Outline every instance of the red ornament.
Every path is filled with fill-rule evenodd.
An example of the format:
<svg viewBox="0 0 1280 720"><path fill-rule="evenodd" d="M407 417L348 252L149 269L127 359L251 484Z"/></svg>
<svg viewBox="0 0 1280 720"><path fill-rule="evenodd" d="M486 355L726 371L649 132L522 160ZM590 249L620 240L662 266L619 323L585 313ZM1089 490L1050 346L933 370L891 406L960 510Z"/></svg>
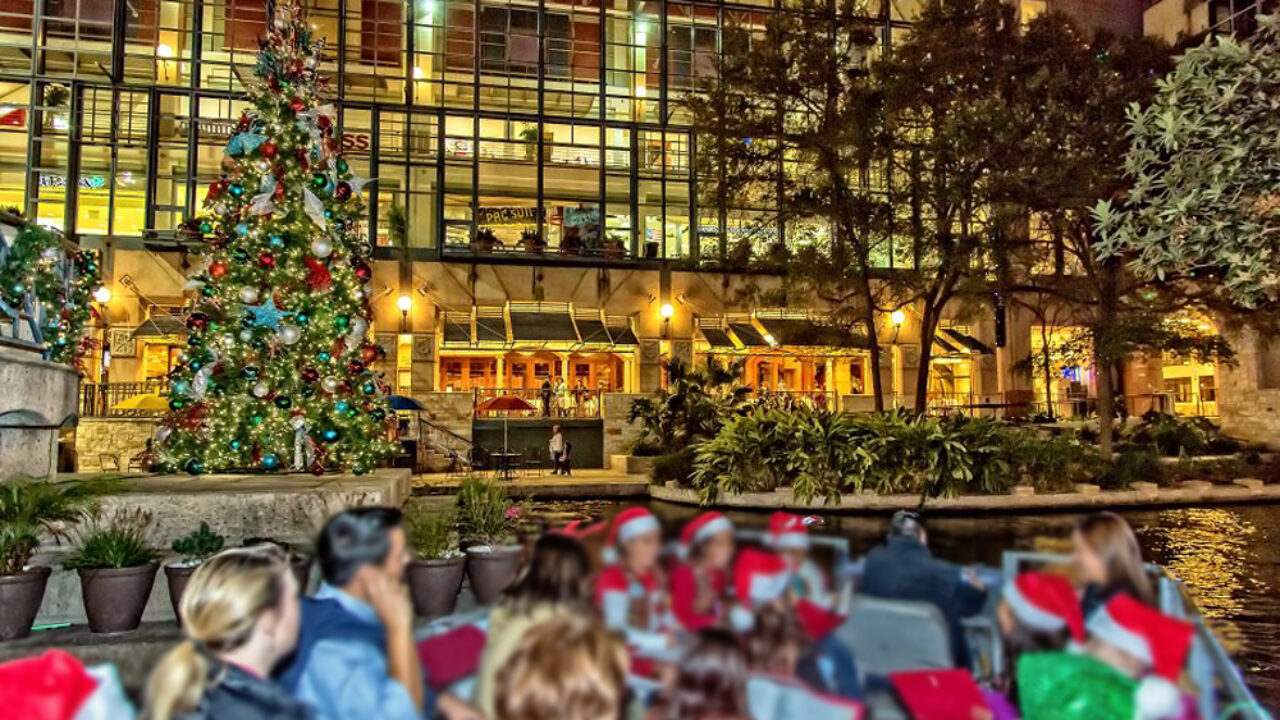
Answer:
<svg viewBox="0 0 1280 720"><path fill-rule="evenodd" d="M250 120L247 113L242 113L238 121L237 125L237 129L242 132L250 128Z"/></svg>
<svg viewBox="0 0 1280 720"><path fill-rule="evenodd" d="M317 125L323 130L329 130L332 126L332 122L330 118L326 115L322 115L317 118Z"/></svg>
<svg viewBox="0 0 1280 720"><path fill-rule="evenodd" d="M210 199L215 199L220 196L226 191L228 184L225 179L220 179L211 184L207 196Z"/></svg>
<svg viewBox="0 0 1280 720"><path fill-rule="evenodd" d="M333 194L335 199L340 202L344 202L351 198L352 194L352 189L349 183L342 181L336 185Z"/></svg>
<svg viewBox="0 0 1280 720"><path fill-rule="evenodd" d="M209 265L209 273L212 278L222 278L227 273L227 265L221 261L215 261Z"/></svg>
<svg viewBox="0 0 1280 720"><path fill-rule="evenodd" d="M309 271L307 281L308 285L314 290L323 290L328 288L331 283L331 273L327 265L322 261L317 258L310 256L304 257L304 263L308 268Z"/></svg>
<svg viewBox="0 0 1280 720"><path fill-rule="evenodd" d="M285 197L285 187L283 183L277 183L273 192L273 199L276 203L282 201Z"/></svg>
<svg viewBox="0 0 1280 720"><path fill-rule="evenodd" d="M295 113L299 113L303 111L306 107L304 102L299 98L293 98L290 102L290 106Z"/></svg>
<svg viewBox="0 0 1280 720"><path fill-rule="evenodd" d="M353 359L348 362L346 369L351 374L357 374L362 372L365 368L363 363L357 359Z"/></svg>
<svg viewBox="0 0 1280 720"><path fill-rule="evenodd" d="M265 158L270 159L275 157L278 149L275 143L269 140L262 142L259 148L261 155Z"/></svg>
<svg viewBox="0 0 1280 720"><path fill-rule="evenodd" d="M369 265L363 262L357 262L354 267L354 273L357 278L362 281L368 281L372 275L372 271Z"/></svg>
<svg viewBox="0 0 1280 720"><path fill-rule="evenodd" d="M258 265L264 269L271 269L275 267L276 261L273 255L268 252L262 252L258 257Z"/></svg>
<svg viewBox="0 0 1280 720"><path fill-rule="evenodd" d="M366 345L361 350L361 360L367 365L377 361L379 354L379 350L377 346L373 345Z"/></svg>
<svg viewBox="0 0 1280 720"><path fill-rule="evenodd" d="M318 461L316 461L311 464L310 471L314 476L320 476L324 474L325 470L323 464Z"/></svg>
<svg viewBox="0 0 1280 720"><path fill-rule="evenodd" d="M309 384L313 384L319 380L319 373L316 368L309 366L301 370L300 376L304 383Z"/></svg>

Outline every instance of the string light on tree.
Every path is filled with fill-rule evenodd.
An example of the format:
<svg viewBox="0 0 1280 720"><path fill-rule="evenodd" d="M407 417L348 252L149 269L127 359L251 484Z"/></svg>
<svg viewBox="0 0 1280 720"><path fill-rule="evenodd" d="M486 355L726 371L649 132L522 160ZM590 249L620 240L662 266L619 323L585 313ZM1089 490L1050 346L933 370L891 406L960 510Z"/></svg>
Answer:
<svg viewBox="0 0 1280 720"><path fill-rule="evenodd" d="M365 206L359 191L366 183L339 157L333 107L319 100L327 81L316 74L322 45L312 35L298 0L279 1L247 89L251 107L241 116L226 147L222 177L210 185L202 216L187 227L208 243L207 261L191 280L200 293L191 301L188 324L191 341L171 379L171 411L164 420L159 459L165 467L193 472L369 470L393 453L385 386L368 360L379 355L367 336L370 314L366 285L371 276L370 247L360 228Z"/></svg>

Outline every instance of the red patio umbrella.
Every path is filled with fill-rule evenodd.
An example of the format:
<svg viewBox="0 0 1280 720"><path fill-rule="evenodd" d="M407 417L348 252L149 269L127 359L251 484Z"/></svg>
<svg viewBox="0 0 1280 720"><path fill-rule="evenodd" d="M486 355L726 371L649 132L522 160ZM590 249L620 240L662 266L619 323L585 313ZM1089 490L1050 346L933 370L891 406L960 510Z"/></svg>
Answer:
<svg viewBox="0 0 1280 720"><path fill-rule="evenodd" d="M505 412L520 411L529 411L537 409L533 405L523 398L517 395L498 395L477 405L475 409L479 411L488 412L501 411ZM508 452L508 424L509 416L504 415L504 440L503 451Z"/></svg>

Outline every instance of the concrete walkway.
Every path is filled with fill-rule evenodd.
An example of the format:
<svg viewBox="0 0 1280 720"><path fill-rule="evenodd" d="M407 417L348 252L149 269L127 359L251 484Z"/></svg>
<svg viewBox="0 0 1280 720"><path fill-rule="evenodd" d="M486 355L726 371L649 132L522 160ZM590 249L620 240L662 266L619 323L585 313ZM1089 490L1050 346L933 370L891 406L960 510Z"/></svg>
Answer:
<svg viewBox="0 0 1280 720"><path fill-rule="evenodd" d="M608 469L578 469L568 476L554 475L544 472L533 476L517 475L503 482L511 497L545 499L592 499L634 497L644 497L648 495L649 478L645 475L627 474ZM450 495L456 493L461 481L461 476L441 473L417 475L413 477L413 491L414 496L429 495Z"/></svg>

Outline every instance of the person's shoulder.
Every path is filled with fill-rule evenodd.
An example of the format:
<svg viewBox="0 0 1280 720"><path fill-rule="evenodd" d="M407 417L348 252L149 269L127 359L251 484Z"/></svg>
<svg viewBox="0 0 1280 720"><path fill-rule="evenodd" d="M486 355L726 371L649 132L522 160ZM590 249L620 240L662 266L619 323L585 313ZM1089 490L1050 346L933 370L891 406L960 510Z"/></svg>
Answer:
<svg viewBox="0 0 1280 720"><path fill-rule="evenodd" d="M597 591L616 590L624 590L628 588L629 583L625 574L618 565L606 565L600 572L596 580Z"/></svg>

